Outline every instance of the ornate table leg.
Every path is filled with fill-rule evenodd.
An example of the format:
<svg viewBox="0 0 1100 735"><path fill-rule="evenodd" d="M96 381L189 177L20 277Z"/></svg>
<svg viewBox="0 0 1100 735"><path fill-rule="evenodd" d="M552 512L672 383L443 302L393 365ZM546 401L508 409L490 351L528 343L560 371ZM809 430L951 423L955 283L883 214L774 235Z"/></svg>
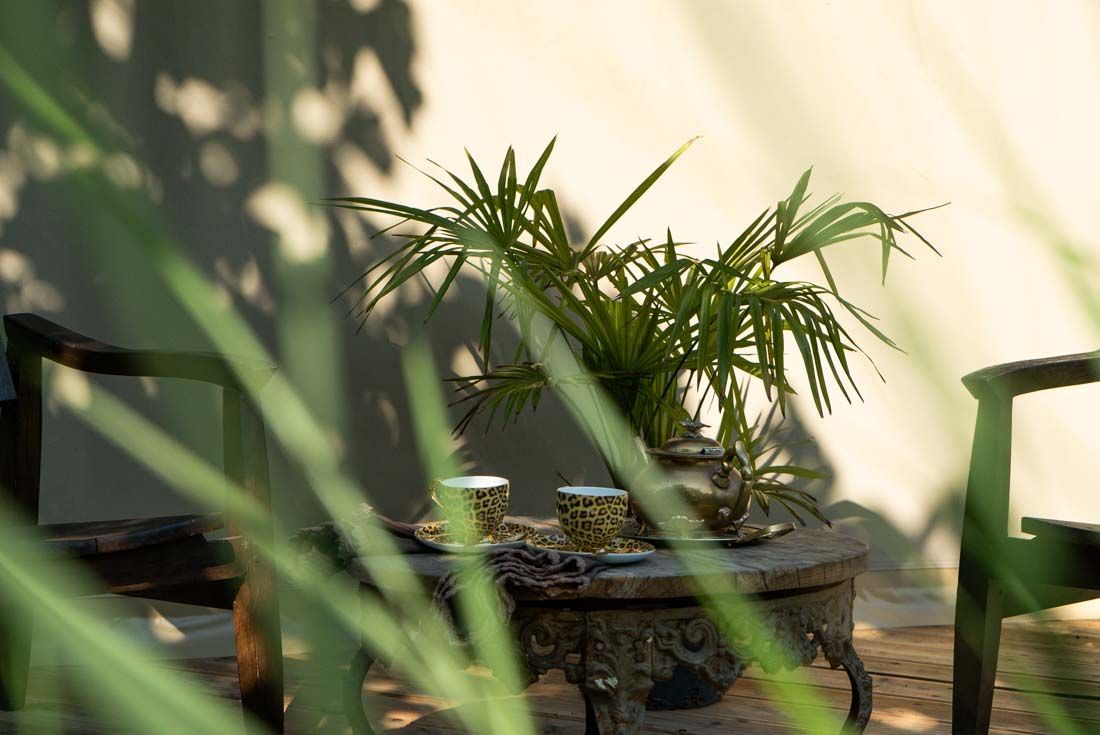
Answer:
<svg viewBox="0 0 1100 735"><path fill-rule="evenodd" d="M596 716L592 703L582 688L581 691L585 707L585 735L600 735L599 725Z"/></svg>
<svg viewBox="0 0 1100 735"><path fill-rule="evenodd" d="M651 613L590 613L588 617L584 680L579 684L586 703L586 735L632 735L640 730L644 720L646 699L653 685L653 630Z"/></svg>
<svg viewBox="0 0 1100 735"><path fill-rule="evenodd" d="M344 686L344 711L352 730L355 735L374 735L362 704L362 692L363 684L371 666L375 659L369 654L365 648L360 648L350 663Z"/></svg>
<svg viewBox="0 0 1100 735"><path fill-rule="evenodd" d="M853 733L862 733L868 724L872 710L872 678L866 671L864 665L852 646L849 642L843 648L842 655L835 660L830 657L829 662L834 667L842 667L848 676L851 688L852 696L849 713L842 732L845 735Z"/></svg>
<svg viewBox="0 0 1100 735"><path fill-rule="evenodd" d="M804 622L805 630L812 633L813 639L821 647L821 651L832 668L843 668L848 676L852 695L848 716L842 729L843 734L862 733L869 722L872 710L872 680L853 646L853 626L854 579L830 589L803 596L803 608L799 616Z"/></svg>

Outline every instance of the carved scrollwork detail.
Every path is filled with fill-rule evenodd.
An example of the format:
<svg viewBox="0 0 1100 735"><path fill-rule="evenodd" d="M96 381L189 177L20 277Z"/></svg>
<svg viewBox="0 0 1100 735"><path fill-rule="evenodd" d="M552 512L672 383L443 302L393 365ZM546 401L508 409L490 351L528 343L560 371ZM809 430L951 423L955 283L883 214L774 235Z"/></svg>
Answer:
<svg viewBox="0 0 1100 735"><path fill-rule="evenodd" d="M850 647L852 636L852 585L849 583L800 596L793 600L761 601L757 608L761 620L768 624L752 639L737 643L737 648L758 663L768 673L783 669L791 669L812 664L820 649L833 667L837 667L846 647Z"/></svg>
<svg viewBox="0 0 1100 735"><path fill-rule="evenodd" d="M851 647L854 625L852 615L853 610L854 584L850 582L842 587L840 593L828 599L820 606L818 619L813 630L814 637L821 647L823 653L833 668L840 666Z"/></svg>
<svg viewBox="0 0 1100 735"><path fill-rule="evenodd" d="M746 661L725 642L717 627L710 618L695 610L688 616L658 616L654 624L655 651L654 656L654 680L668 680L677 666L684 666L700 676L718 691L725 691L742 673Z"/></svg>
<svg viewBox="0 0 1100 735"><path fill-rule="evenodd" d="M552 669L562 669L570 683L579 684L584 680L582 657L585 635L585 620L582 614L531 609L517 610L514 620L518 633L521 652L527 665L528 677L527 685L533 684L544 673Z"/></svg>
<svg viewBox="0 0 1100 735"><path fill-rule="evenodd" d="M799 610L784 610L771 620L768 630L762 632L746 645L747 651L751 652L751 659L760 665L765 672L772 673L784 669L789 670L812 663L817 655L818 643L806 633L799 616Z"/></svg>
<svg viewBox="0 0 1100 735"><path fill-rule="evenodd" d="M520 606L513 617L531 683L551 668L563 669L569 681L581 686L602 733L625 735L637 732L644 718L646 699L654 681L668 680L679 665L692 671L720 691L726 691L750 663L757 663L767 672L811 664L820 650L832 667L846 670L852 687L852 703L845 732L862 732L871 714L871 678L852 647L854 585L850 582L787 597L751 601L754 624L739 626L727 636L702 607L657 610L577 611Z"/></svg>

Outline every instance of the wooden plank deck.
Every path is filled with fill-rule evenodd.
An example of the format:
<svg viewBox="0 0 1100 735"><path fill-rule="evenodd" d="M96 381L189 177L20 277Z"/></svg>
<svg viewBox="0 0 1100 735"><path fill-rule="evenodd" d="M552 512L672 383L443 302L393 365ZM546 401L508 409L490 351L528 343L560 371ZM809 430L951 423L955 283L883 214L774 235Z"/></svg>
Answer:
<svg viewBox="0 0 1100 735"><path fill-rule="evenodd" d="M1100 620L1032 623L1006 622L999 669L992 732L1000 734L1100 732ZM875 680L875 706L869 734L907 733L949 733L952 630L945 626L857 632L857 646ZM750 668L718 705L692 711L652 712L647 716L646 733L734 732L747 735L799 732L788 720L783 699L761 671ZM0 713L0 733L40 732L92 735L119 732L116 724L97 721L77 700L71 673L59 668L33 670L28 708L21 713ZM364 700L378 731L416 734L461 732L454 703L417 694L376 666L364 687ZM288 660L287 732L341 734L351 732L340 710L338 681L305 660ZM584 731L584 707L576 690L555 672L527 691L528 702L539 719L539 732L548 735L578 735ZM821 663L807 670L801 686L812 687L822 718L840 722L847 708L848 689L845 675ZM166 663L192 672L214 693L232 701L238 697L233 659L202 659ZM499 707L516 700L502 696Z"/></svg>

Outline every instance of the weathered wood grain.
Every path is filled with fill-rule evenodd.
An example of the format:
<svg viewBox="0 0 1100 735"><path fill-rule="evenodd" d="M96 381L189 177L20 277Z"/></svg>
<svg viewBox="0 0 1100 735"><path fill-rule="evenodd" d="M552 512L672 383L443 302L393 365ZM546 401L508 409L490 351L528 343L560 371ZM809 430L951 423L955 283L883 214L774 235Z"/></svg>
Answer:
<svg viewBox="0 0 1100 735"><path fill-rule="evenodd" d="M1100 351L1005 363L985 368L964 376L962 381L974 397L981 399L993 397L1008 398L1032 392L1089 383L1100 380Z"/></svg>
<svg viewBox="0 0 1100 735"><path fill-rule="evenodd" d="M1021 522L1021 530L1025 533L1034 535L1045 540L1096 547L1100 547L1100 524L1046 519L1031 517L1024 517Z"/></svg>
<svg viewBox="0 0 1100 735"><path fill-rule="evenodd" d="M243 572L243 579L233 603L234 627L239 679L242 703L265 726L275 732L283 730L283 664L277 583L274 562L259 552L259 543L274 546L274 534L270 512L270 490L265 429L258 412L247 397L226 388L223 392L223 433L226 474L256 506L268 510L257 522L230 515L229 530L251 540L240 556Z"/></svg>
<svg viewBox="0 0 1100 735"><path fill-rule="evenodd" d="M49 549L80 556L117 552L173 541L217 530L224 526L223 513L212 513L153 518L115 520L41 525L39 531Z"/></svg>
<svg viewBox="0 0 1100 735"><path fill-rule="evenodd" d="M750 594L787 591L827 585L848 580L867 570L869 548L859 540L826 530L800 529L781 538L754 545L730 548L693 548L678 552L660 549L642 562L610 568L595 578L584 592L565 594L555 599L617 599L650 600L685 598L695 596L703 585L725 591ZM449 572L453 564L451 557L439 554L418 554L404 557L412 570L429 586ZM354 561L347 571L359 579L369 578L363 565ZM696 579L691 572L696 566L701 572Z"/></svg>
<svg viewBox="0 0 1100 735"><path fill-rule="evenodd" d="M877 735L946 735L949 731L951 627L930 627L856 632L856 645L863 651L878 650L882 655L869 654L864 658L876 675L876 709L868 732ZM768 684L770 676L749 668L719 704L691 712L648 712L644 734L727 732L743 735L792 735L801 731L789 723L781 694ZM95 735L120 732L118 726L82 703L80 672L72 667L34 668L28 708L20 713L0 713L0 732L39 731L70 735ZM1065 711L1079 732L1100 732L1094 713L1100 701L1100 658L1094 658L1073 692L1035 697L1004 689L999 677L994 698L991 734L1047 735L1052 729L1039 713L1042 708L1055 707ZM420 735L466 732L456 723L454 703L416 691L380 667L367 680L363 696L379 731ZM325 697L330 675L318 669L332 665L330 661L288 660L286 708L287 733L350 734L336 697ZM554 671L526 692L524 700L536 717L538 735L579 735L584 732L584 704L575 687ZM1051 623L1006 623L1002 651L1027 652L1032 641L1071 652L1083 641L1100 640L1100 621L1060 621ZM199 683L216 696L236 701L236 665L233 658L165 662L166 666L191 672ZM803 670L822 707L822 717L840 721L844 714L846 682L843 673L816 668ZM913 653L924 650L925 664L912 661ZM518 699L503 698L499 706L518 706ZM895 658L890 652L903 643L904 647Z"/></svg>

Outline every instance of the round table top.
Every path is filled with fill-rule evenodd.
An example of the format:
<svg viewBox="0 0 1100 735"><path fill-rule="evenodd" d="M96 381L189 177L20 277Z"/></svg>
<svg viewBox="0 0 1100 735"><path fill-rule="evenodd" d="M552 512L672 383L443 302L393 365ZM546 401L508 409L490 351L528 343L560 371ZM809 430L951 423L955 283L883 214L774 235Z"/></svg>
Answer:
<svg viewBox="0 0 1100 735"><path fill-rule="evenodd" d="M708 589L753 594L775 592L790 592L844 582L868 569L869 547L860 540L824 529L799 529L781 538L739 547L695 547L677 552L661 548L641 562L610 566L598 574L583 592L568 591L554 596L554 600L587 599L669 599L694 597L703 585ZM454 556L435 553L417 553L404 556L411 570L427 584L432 585L453 569ZM367 579L366 571L357 560L349 563L348 570L357 579ZM688 568L701 572L694 576ZM531 599L521 594L519 599Z"/></svg>

